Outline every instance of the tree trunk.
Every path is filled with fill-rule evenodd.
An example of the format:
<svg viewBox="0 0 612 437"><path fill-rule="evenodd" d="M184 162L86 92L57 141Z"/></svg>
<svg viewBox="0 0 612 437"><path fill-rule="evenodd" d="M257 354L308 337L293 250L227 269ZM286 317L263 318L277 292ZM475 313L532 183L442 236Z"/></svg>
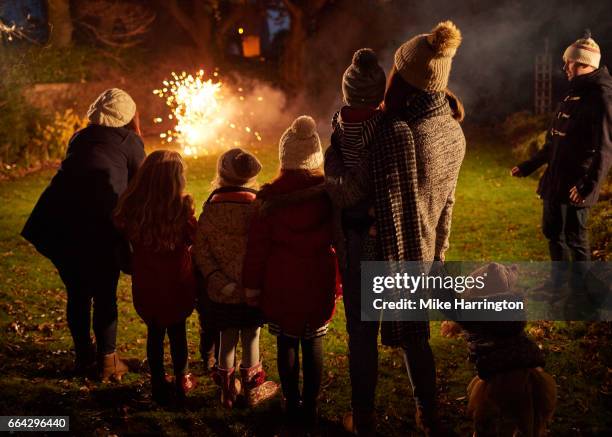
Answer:
<svg viewBox="0 0 612 437"><path fill-rule="evenodd" d="M70 9L70 2L66 0L48 0L48 20L51 27L50 31L49 44L54 47L59 48L69 47L72 43L73 24Z"/></svg>
<svg viewBox="0 0 612 437"><path fill-rule="evenodd" d="M290 10L290 18L291 22L288 36L285 42L281 58L280 73L281 78L290 93L296 94L298 89L303 86L304 45L306 38L306 30L304 20L304 13L300 10L296 8L295 10Z"/></svg>

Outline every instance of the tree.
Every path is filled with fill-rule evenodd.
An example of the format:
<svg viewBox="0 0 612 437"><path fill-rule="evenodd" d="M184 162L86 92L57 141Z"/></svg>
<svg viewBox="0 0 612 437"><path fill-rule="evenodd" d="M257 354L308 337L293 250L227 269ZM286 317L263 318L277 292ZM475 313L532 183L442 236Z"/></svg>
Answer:
<svg viewBox="0 0 612 437"><path fill-rule="evenodd" d="M220 0L194 0L188 1L168 0L158 0L158 4L165 9L176 22L186 33L190 38L197 49L206 60L212 58L212 32L215 16L218 12Z"/></svg>
<svg viewBox="0 0 612 437"><path fill-rule="evenodd" d="M147 33L156 17L155 11L142 4L125 1L109 0L88 0L79 2L77 10L78 16L78 23L90 32L96 40L108 47L119 48L127 48L140 44Z"/></svg>
<svg viewBox="0 0 612 437"><path fill-rule="evenodd" d="M70 8L70 2L67 0L48 0L48 20L50 27L50 31L49 44L55 47L60 48L69 47L72 43L73 26Z"/></svg>
<svg viewBox="0 0 612 437"><path fill-rule="evenodd" d="M281 57L280 70L281 79L290 92L294 93L303 82L304 50L304 44L308 35L308 26L310 21L314 19L326 4L329 0L281 0L289 14L290 22L290 26Z"/></svg>

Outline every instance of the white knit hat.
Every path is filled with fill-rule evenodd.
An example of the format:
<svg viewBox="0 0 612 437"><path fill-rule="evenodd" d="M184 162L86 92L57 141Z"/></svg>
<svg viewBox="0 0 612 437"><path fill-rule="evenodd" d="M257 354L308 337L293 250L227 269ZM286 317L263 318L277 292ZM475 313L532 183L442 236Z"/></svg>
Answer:
<svg viewBox="0 0 612 437"><path fill-rule="evenodd" d="M591 66L597 69L599 66L601 58L601 54L599 46L591 37L591 32L587 29L584 34L583 38L578 39L565 50L563 57L564 62L572 61Z"/></svg>
<svg viewBox="0 0 612 437"><path fill-rule="evenodd" d="M428 92L437 92L444 91L447 87L453 57L462 40L461 31L450 21L440 22L429 34L417 35L400 46L395 53L394 62L396 70L407 83L421 90Z"/></svg>
<svg viewBox="0 0 612 437"><path fill-rule="evenodd" d="M136 104L129 94L122 90L117 88L113 88L105 91L92 103L87 112L87 116L90 122L94 124L110 127L122 127L128 124L133 119L136 112Z"/></svg>
<svg viewBox="0 0 612 437"><path fill-rule="evenodd" d="M281 169L288 170L313 170L321 168L324 160L319 136L316 130L316 124L313 118L309 116L304 115L295 119L291 126L282 135L279 142L279 160L281 165Z"/></svg>

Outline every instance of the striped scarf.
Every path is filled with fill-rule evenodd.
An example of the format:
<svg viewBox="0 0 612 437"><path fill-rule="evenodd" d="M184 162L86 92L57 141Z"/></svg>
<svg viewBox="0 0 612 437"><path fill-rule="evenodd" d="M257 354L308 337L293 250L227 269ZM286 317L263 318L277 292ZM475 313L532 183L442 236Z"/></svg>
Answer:
<svg viewBox="0 0 612 437"><path fill-rule="evenodd" d="M369 144L371 143L377 124L382 117L382 112L377 112L369 119L359 122L348 122L342 119L340 111L337 111L332 118L332 127L335 133L340 140L339 147L341 152L344 165L347 168L351 168L359 164L366 154L367 156Z"/></svg>

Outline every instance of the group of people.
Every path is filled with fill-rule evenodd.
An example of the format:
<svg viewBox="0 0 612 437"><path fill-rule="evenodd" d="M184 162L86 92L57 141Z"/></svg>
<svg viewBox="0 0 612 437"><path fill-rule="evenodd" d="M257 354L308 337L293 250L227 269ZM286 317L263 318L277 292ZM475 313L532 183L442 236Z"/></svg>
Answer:
<svg viewBox="0 0 612 437"><path fill-rule="evenodd" d="M401 348L416 402L418 427L427 435L442 435L436 402L436 372L427 322L367 322L361 320L361 261L444 260L449 240L456 182L465 152L465 139L459 123L463 118L462 102L447 89L452 60L461 42L461 32L448 20L400 45L388 79L371 49L358 49L342 78L343 107L333 116L331 144L324 155L314 119L308 116L298 117L279 139L279 175L261 187L256 179L262 167L257 158L246 150L230 149L219 157L211 192L196 220L193 198L186 192L185 165L179 153L160 149L145 156L135 103L126 92L115 88L103 92L88 110L89 125L72 136L64 161L27 220L22 235L55 264L68 293L67 320L74 341L77 372L97 370L101 379L118 379L129 370L116 353L117 311L116 292L120 269L131 274L134 307L147 326L147 357L150 369L153 399L163 406L175 395L180 401L197 382L188 369L186 320L196 307L200 315L202 356L220 389L220 402L229 409L240 402L250 407L275 395L280 387L265 377L259 346L260 329L265 323L277 340L277 362L285 414L313 426L317 419L317 403L323 370L323 342L339 296L343 296L347 323L352 410L344 418L344 428L359 435L374 435L379 329L383 344ZM174 372L173 384L164 371L164 338L168 334ZM535 164L514 171L515 175L529 173ZM95 344L90 336L92 301ZM243 350L239 360L235 353L239 342ZM577 189L586 198L586 184ZM303 372L302 390L299 382L300 366Z"/></svg>

